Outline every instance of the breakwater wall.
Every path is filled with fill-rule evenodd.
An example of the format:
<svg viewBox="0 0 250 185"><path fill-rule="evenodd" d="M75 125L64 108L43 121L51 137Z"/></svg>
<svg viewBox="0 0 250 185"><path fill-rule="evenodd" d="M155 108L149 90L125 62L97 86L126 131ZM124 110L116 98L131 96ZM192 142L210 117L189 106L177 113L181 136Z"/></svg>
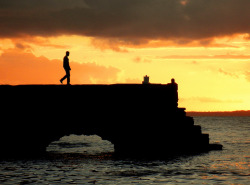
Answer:
<svg viewBox="0 0 250 185"><path fill-rule="evenodd" d="M57 140L66 135L74 134L97 135L113 143L117 155L133 156L150 155L173 155L185 153L207 151L211 149L221 148L222 147L209 144L209 135L202 133L200 126L194 125L193 117L187 117L184 108L178 108L178 85L175 83L167 84L125 84L103 85L73 85L69 86L61 85L31 85L9 86L4 85L0 86L0 91L2 100L1 125L0 141L2 149L1 155L26 156L31 155L31 156L44 154L48 145L53 141Z"/></svg>

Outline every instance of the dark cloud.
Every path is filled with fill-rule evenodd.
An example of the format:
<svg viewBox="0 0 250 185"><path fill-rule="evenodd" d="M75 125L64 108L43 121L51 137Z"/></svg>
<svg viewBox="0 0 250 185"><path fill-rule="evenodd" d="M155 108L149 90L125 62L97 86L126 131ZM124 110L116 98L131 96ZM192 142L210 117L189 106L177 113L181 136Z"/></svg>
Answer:
<svg viewBox="0 0 250 185"><path fill-rule="evenodd" d="M250 4L250 0L41 0L1 0L0 3L0 37L10 37L26 35L34 35L47 36L67 34L74 34L105 38L114 38L125 41L139 43L138 40L151 39L179 39L186 42L193 39L201 39L238 33L250 33L250 26L249 22L250 18L249 10Z"/></svg>
<svg viewBox="0 0 250 185"><path fill-rule="evenodd" d="M16 43L16 48L21 49L31 49L31 47L27 45L25 45L21 43Z"/></svg>

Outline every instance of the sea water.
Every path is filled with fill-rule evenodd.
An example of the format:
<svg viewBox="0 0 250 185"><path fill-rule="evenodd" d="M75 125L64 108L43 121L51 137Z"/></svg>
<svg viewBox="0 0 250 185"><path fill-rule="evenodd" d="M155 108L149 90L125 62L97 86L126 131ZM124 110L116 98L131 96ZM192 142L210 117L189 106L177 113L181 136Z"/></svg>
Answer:
<svg viewBox="0 0 250 185"><path fill-rule="evenodd" d="M209 133L210 137L210 143L220 143L224 146L222 151L211 151L207 153L191 156L184 156L170 159L154 160L116 159L108 154L113 152L113 145L107 141L103 141L99 136L75 136L77 135L65 136L58 141L52 142L47 149L51 154L52 157L38 159L14 160L0 160L0 184L147 184L229 184L250 184L250 117L194 117L195 125L202 125L202 133Z"/></svg>

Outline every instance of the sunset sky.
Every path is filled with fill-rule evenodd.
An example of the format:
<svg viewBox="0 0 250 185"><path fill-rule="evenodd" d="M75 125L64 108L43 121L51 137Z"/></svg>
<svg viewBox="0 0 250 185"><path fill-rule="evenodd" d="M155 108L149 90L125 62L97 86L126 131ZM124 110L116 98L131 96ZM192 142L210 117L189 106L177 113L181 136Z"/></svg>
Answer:
<svg viewBox="0 0 250 185"><path fill-rule="evenodd" d="M179 106L184 107L189 111L219 111L250 110L250 15L249 11L250 0L0 0L0 84L60 84L59 80L65 73L62 66L62 62L66 50L70 51L71 79L71 84L102 84L125 83L141 83L145 75L150 76L150 82L166 84L174 77L179 86Z"/></svg>

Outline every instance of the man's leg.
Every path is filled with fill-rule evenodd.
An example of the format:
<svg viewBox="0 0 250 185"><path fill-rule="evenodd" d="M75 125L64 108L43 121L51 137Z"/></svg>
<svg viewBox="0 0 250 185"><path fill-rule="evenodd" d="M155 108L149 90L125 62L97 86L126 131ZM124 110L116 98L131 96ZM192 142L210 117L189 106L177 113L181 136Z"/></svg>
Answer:
<svg viewBox="0 0 250 185"><path fill-rule="evenodd" d="M63 83L63 81L67 78L67 74L59 81L62 83Z"/></svg>
<svg viewBox="0 0 250 185"><path fill-rule="evenodd" d="M70 70L68 70L67 72L66 70L67 81L67 85L70 85Z"/></svg>

